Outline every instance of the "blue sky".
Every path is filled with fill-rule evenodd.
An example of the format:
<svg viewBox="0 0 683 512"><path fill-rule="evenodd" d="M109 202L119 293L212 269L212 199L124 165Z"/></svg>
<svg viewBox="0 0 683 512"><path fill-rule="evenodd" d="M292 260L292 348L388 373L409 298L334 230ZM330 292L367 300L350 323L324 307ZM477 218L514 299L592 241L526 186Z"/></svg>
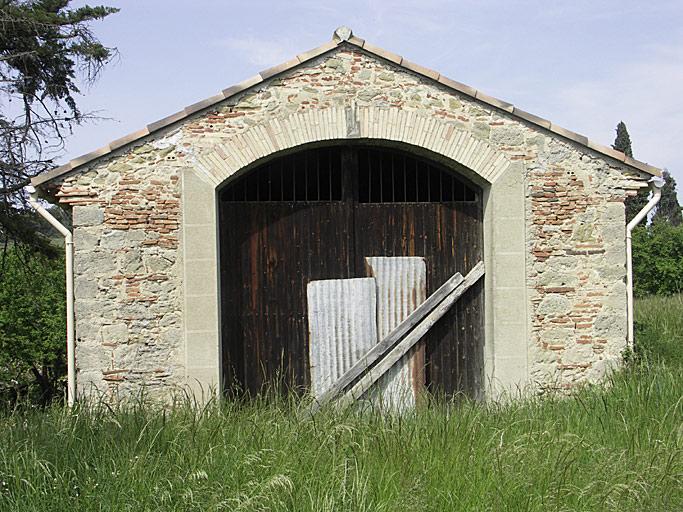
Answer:
<svg viewBox="0 0 683 512"><path fill-rule="evenodd" d="M112 0L103 3L121 8L121 12L93 25L95 31L104 44L118 47L120 56L79 100L83 111L95 111L108 119L77 129L67 144L68 159L85 153L311 48L328 41L337 25L349 25L356 35L425 66L607 145L613 143L615 125L622 119L627 125L632 138L635 157L660 167L668 167L683 190L683 4L682 0L544 0L502 0L330 1L296 0L247 2L207 0Z"/></svg>

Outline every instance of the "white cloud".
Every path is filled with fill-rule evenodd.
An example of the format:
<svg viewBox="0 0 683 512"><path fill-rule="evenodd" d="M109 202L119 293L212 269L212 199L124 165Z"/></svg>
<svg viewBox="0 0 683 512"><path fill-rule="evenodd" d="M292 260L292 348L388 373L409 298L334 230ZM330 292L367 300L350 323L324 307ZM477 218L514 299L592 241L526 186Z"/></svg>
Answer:
<svg viewBox="0 0 683 512"><path fill-rule="evenodd" d="M683 43L650 46L638 60L624 62L614 66L613 71L604 77L568 84L559 91L557 101L560 105L560 112L556 108L555 119L560 114L569 127L603 143L613 142L615 125L622 119L627 125L632 139L635 157L661 167L668 167L679 182L683 183L683 170L680 166L680 151L683 146L683 133L680 128L680 121L683 117L683 102L680 97L683 86Z"/></svg>

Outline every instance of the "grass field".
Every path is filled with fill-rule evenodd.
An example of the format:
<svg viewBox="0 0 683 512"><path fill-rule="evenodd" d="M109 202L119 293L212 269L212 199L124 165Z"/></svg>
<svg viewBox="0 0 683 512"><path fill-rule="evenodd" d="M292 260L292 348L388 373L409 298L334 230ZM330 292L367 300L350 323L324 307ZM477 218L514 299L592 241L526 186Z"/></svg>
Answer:
<svg viewBox="0 0 683 512"><path fill-rule="evenodd" d="M454 406L435 405L400 419L326 411L311 420L298 419L296 402L211 405L200 411L182 406L166 413L146 407L77 409L71 413L61 408L16 411L0 417L0 511L179 511L240 510L441 511L445 510L540 511L590 510L683 511L683 297L644 299L637 304L639 350L629 368L613 376L606 387L587 388L574 397L534 399L502 406L465 403Z"/></svg>

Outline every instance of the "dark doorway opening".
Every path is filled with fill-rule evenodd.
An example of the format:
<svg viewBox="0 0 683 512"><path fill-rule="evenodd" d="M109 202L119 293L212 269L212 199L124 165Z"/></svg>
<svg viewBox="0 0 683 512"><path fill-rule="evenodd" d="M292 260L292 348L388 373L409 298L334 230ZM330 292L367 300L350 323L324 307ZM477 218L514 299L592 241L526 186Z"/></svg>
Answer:
<svg viewBox="0 0 683 512"><path fill-rule="evenodd" d="M481 190L458 174L437 163L398 149L357 145L307 149L268 161L228 184L219 194L222 335L224 390L256 394L268 386L304 392L310 384L306 292L310 280L364 277L366 256L423 256L427 267L427 294L432 293L456 271L466 274L483 256ZM460 392L475 398L480 395L483 364L483 285L474 285L425 337L426 387L432 392L451 396Z"/></svg>

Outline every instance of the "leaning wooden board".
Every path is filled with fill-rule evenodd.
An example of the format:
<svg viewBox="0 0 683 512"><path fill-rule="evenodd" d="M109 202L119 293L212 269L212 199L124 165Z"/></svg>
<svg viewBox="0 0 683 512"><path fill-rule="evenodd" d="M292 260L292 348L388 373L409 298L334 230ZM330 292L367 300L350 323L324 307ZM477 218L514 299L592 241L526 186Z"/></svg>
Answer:
<svg viewBox="0 0 683 512"><path fill-rule="evenodd" d="M389 351L380 358L379 362L362 376L359 381L339 399L339 404L343 406L358 399L383 375L411 349L452 306L464 293L484 275L484 266L481 261L473 268L459 285L416 325L414 329Z"/></svg>
<svg viewBox="0 0 683 512"><path fill-rule="evenodd" d="M388 353L417 325L448 297L463 283L464 279L460 273L456 273L450 278L435 292L430 296L385 338L368 351L366 355L360 359L340 378L318 397L309 410L312 414L342 393ZM484 265L480 261L467 276L472 281L468 288L484 274ZM439 315L439 319L445 313L452 303ZM459 296L466 290L462 290Z"/></svg>

